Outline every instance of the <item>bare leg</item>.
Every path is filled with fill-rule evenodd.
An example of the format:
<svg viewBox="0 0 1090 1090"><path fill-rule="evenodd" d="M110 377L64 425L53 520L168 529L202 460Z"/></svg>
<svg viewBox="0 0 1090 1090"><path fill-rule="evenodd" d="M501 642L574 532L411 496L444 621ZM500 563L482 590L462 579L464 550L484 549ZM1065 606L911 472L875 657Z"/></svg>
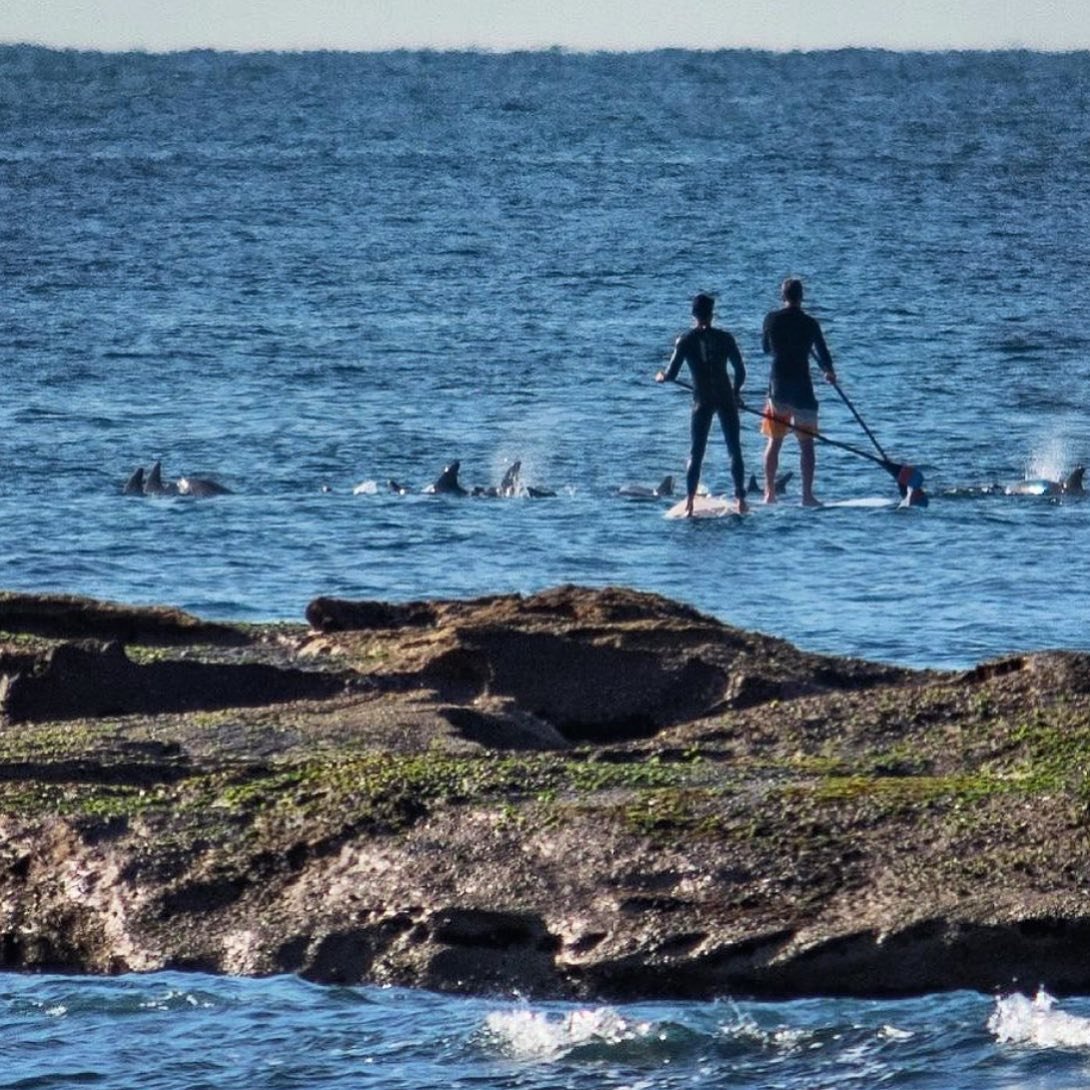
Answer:
<svg viewBox="0 0 1090 1090"><path fill-rule="evenodd" d="M813 494L813 486L816 460L814 439L810 438L803 439L800 435L799 439L800 453L800 464L802 483L802 506L822 506Z"/></svg>
<svg viewBox="0 0 1090 1090"><path fill-rule="evenodd" d="M764 500L765 504L773 504L777 502L775 486L775 480L778 467L779 453L782 443L782 438L769 437L764 456L764 477L765 481Z"/></svg>

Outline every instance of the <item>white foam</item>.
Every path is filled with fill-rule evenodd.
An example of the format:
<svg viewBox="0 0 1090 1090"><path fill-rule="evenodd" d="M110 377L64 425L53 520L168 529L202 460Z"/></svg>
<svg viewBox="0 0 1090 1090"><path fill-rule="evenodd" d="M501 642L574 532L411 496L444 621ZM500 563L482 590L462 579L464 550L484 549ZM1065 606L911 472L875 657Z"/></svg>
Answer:
<svg viewBox="0 0 1090 1090"><path fill-rule="evenodd" d="M1055 999L1041 989L1033 999L1017 994L998 998L995 1009L988 1021L988 1028L1000 1043L1027 1045L1043 1048L1067 1048L1090 1049L1090 1018L1054 1010Z"/></svg>
<svg viewBox="0 0 1090 1090"><path fill-rule="evenodd" d="M520 1060L553 1061L566 1055L579 1046L592 1043L614 1044L645 1038L653 1032L652 1024L647 1022L631 1022L609 1007L576 1010L562 1015L524 1009L493 1012L486 1017L486 1029L504 1054Z"/></svg>

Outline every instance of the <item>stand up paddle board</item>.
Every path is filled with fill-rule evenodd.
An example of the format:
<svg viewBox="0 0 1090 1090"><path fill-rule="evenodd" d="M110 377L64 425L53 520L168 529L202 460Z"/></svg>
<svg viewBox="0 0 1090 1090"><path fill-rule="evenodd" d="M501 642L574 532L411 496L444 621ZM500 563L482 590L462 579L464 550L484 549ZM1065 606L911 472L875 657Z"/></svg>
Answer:
<svg viewBox="0 0 1090 1090"><path fill-rule="evenodd" d="M896 507L901 505L901 501L882 496L867 496L828 501L823 501L822 506L827 507L878 508Z"/></svg>
<svg viewBox="0 0 1090 1090"><path fill-rule="evenodd" d="M729 515L738 515L737 501L720 496L698 495L694 500L692 517L701 518L717 518ZM682 499L666 511L664 517L668 519L682 519L686 517L686 500Z"/></svg>

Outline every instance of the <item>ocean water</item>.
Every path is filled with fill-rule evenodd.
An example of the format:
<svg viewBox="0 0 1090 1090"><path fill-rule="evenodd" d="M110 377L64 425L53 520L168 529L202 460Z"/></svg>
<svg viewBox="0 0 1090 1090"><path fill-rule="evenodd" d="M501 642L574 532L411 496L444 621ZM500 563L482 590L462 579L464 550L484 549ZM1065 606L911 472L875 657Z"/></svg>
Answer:
<svg viewBox="0 0 1090 1090"><path fill-rule="evenodd" d="M1038 476L1059 477L1090 456L1090 304L1086 290L1090 191L1090 55L711 52L577 54L80 54L7 46L0 64L0 587L173 604L216 619L298 619L316 594L399 600L617 583L667 593L735 625L783 636L809 649L927 667L958 668L1015 651L1087 647L1089 502L1003 495L991 486ZM902 1004L719 1004L580 1009L305 986L297 981L244 982L162 977L113 981L3 978L2 1086L221 1086L230 1075L250 1086L1075 1086L1087 1083L1086 1006L960 995ZM688 396L653 383L699 289L713 292L748 361L747 404L759 407L767 373L758 333L785 274L802 276L846 392L890 458L923 469L932 506L799 508L796 476L783 503L739 519L664 521L665 500L626 500L617 489L685 472ZM862 430L831 388L820 386L822 433L858 451L819 447L818 494L829 500L898 496ZM234 494L207 500L122 496L125 478L160 459L167 476L214 476ZM455 458L465 485L495 485L512 461L551 498L454 498L421 492ZM712 436L703 482L715 493L728 485L725 452ZM746 468L760 473L762 442L745 416ZM780 468L797 469L790 439Z"/></svg>
<svg viewBox="0 0 1090 1090"><path fill-rule="evenodd" d="M1090 506L982 495L972 489L1043 473L1057 476L1090 455L1090 303L1085 289L1090 168L1090 59L1087 55L826 53L477 54L105 55L0 49L0 352L5 380L0 405L0 585L178 605L211 617L297 618L315 594L401 599L534 590L562 582L629 584L673 595L732 623L786 637L808 648L913 664L959 667L1015 650L1086 646L1087 584L1080 568ZM920 466L935 500L929 511L798 509L797 472L783 507L708 525L664 523L661 505L624 501L616 489L685 472L689 395L653 384L698 290L712 290L749 363L748 404L759 407L768 372L758 333L786 273L804 277L808 305L823 322L845 391L891 459ZM119 493L131 470L159 459L167 476L213 475L237 493L214 502L132 500ZM898 495L886 471L863 457L821 446L817 492L827 499ZM418 494L454 458L467 485L492 485L519 458L524 482L557 492L551 500L461 501ZM871 443L831 388L822 385L822 431L869 452ZM703 482L714 492L728 486L725 450L712 441ZM759 472L763 441L746 415L747 468ZM415 490L404 498L385 491L391 478ZM782 469L798 468L788 441Z"/></svg>
<svg viewBox="0 0 1090 1090"><path fill-rule="evenodd" d="M726 998L715 1002L594 1006L485 998L460 999L412 991L319 987L286 977L251 982L177 973L87 981L56 977L0 977L0 1025L7 1062L0 1077L4 1090L90 1086L110 1090L216 1090L228 1084L260 1090L381 1087L385 1090L516 1088L535 1090L661 1090L684 1087L720 1087L735 1090L823 1090L848 1087L974 1088L1078 1088L1090 1081L1090 1000L1057 1001L1045 994L991 998L965 992L896 1002L825 1000L756 1003Z"/></svg>

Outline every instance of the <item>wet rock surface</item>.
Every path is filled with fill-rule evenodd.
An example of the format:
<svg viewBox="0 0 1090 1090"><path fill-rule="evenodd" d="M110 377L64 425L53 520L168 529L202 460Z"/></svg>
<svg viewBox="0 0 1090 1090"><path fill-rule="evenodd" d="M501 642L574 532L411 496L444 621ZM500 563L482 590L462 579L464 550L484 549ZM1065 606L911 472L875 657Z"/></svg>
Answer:
<svg viewBox="0 0 1090 1090"><path fill-rule="evenodd" d="M626 589L561 587L537 595L397 604L316 599L299 625L213 626L178 611L63 598L0 595L0 968L106 973L185 968L236 974L295 972L313 980L595 998L915 994L944 988L1047 988L1056 993L1090 988L1090 656L1072 653L1017 655L961 673L923 672L802 652L784 641L731 628L680 603Z"/></svg>

